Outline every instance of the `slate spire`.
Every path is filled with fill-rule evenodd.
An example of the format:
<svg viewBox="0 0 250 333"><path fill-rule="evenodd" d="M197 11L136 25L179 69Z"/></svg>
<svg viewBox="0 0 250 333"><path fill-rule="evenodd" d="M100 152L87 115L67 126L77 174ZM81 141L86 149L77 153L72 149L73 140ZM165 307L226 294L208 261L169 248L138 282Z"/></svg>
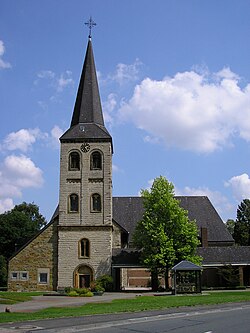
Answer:
<svg viewBox="0 0 250 333"><path fill-rule="evenodd" d="M91 123L95 123L104 126L104 123L100 98L95 65L93 52L91 38L89 38L85 59L80 80L74 109L71 123L71 127L78 124Z"/></svg>
<svg viewBox="0 0 250 333"><path fill-rule="evenodd" d="M99 140L106 141L110 141L112 144L112 139L109 133L105 127L99 91L92 45L91 37L89 37L86 53L79 84L77 95L73 112L70 128L64 133L60 139L61 142L70 140L79 141Z"/></svg>

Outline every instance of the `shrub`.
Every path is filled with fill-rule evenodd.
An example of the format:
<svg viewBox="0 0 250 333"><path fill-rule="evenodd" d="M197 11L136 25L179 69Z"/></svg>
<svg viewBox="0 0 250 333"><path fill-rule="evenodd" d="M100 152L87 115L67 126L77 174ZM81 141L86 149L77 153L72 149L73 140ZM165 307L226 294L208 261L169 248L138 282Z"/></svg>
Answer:
<svg viewBox="0 0 250 333"><path fill-rule="evenodd" d="M80 295L76 292L78 291L72 290L67 293L69 295L67 296L74 297L78 296Z"/></svg>
<svg viewBox="0 0 250 333"><path fill-rule="evenodd" d="M67 287L66 289L65 287L65 292L67 292L67 295L73 297L78 297L76 296L85 297L92 297L93 295L93 294L89 289L85 288L75 288Z"/></svg>
<svg viewBox="0 0 250 333"><path fill-rule="evenodd" d="M106 291L112 291L113 289L113 280L112 276L108 275L103 275L99 277L96 281L96 283L102 287Z"/></svg>
<svg viewBox="0 0 250 333"><path fill-rule="evenodd" d="M92 281L90 284L90 290L93 292L104 292L105 290L101 285L101 284L96 281Z"/></svg>
<svg viewBox="0 0 250 333"><path fill-rule="evenodd" d="M92 297L93 295L94 294L90 291L89 291L86 293L79 296L86 297Z"/></svg>
<svg viewBox="0 0 250 333"><path fill-rule="evenodd" d="M77 293L81 296L82 296L88 293L89 291L89 289L85 288L78 288L80 289L76 289Z"/></svg>

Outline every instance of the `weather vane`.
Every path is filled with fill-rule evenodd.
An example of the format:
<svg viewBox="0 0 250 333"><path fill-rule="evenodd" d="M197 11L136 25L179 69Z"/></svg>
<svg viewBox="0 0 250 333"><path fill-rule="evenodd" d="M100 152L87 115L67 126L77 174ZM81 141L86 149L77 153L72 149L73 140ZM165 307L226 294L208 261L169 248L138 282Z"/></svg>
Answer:
<svg viewBox="0 0 250 333"><path fill-rule="evenodd" d="M89 38L91 39L92 28L95 26L96 26L96 24L93 20L91 16L90 15L90 19L86 22L85 21L85 25L87 25L89 29Z"/></svg>

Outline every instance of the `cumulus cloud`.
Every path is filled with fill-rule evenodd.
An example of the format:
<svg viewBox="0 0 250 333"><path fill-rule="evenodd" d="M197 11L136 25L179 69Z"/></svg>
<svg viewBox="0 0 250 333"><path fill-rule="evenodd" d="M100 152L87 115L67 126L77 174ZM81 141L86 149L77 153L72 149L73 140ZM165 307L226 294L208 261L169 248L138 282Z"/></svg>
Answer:
<svg viewBox="0 0 250 333"><path fill-rule="evenodd" d="M58 126L56 124L52 129L50 133L50 140L53 147L58 148L59 148L59 139L62 135L64 131Z"/></svg>
<svg viewBox="0 0 250 333"><path fill-rule="evenodd" d="M19 150L23 152L27 152L35 142L36 142L37 138L42 138L40 137L44 136L38 128L34 129L22 129L16 132L12 132L8 134L4 140L2 146L1 144L1 149L4 149L12 151L15 150Z"/></svg>
<svg viewBox="0 0 250 333"><path fill-rule="evenodd" d="M0 40L0 69L4 69L11 68L11 64L3 60L2 58L5 52L5 48L4 44L2 40Z"/></svg>
<svg viewBox="0 0 250 333"><path fill-rule="evenodd" d="M247 141L250 141L250 83L242 89L239 84L239 77L228 68L225 68L217 73L211 73L204 71L200 73L193 71L178 73L173 77L165 77L162 81L158 81L147 78L135 87L132 98L128 101L123 103L119 111L120 120L133 122L138 127L147 133L146 137L149 142L149 138L158 139L169 147L176 147L181 149L204 153L210 153L214 151L233 144L233 137L238 136Z"/></svg>
<svg viewBox="0 0 250 333"><path fill-rule="evenodd" d="M225 184L227 187L231 187L234 196L238 202L241 202L243 199L250 198L250 179L248 174L245 173L237 176L234 176L225 183Z"/></svg>
<svg viewBox="0 0 250 333"><path fill-rule="evenodd" d="M0 197L0 214L10 210L14 207L14 203L12 199L11 198L7 198L2 200L1 199Z"/></svg>
<svg viewBox="0 0 250 333"><path fill-rule="evenodd" d="M42 132L39 128L31 129L21 129L16 132L12 132L7 135L4 139L2 144L0 144L0 151L14 151L18 150L24 153L26 153L32 149L33 145L39 141L46 144L48 146L54 148L59 148L59 137L63 134L63 130L59 126L55 125L50 132Z"/></svg>
<svg viewBox="0 0 250 333"><path fill-rule="evenodd" d="M22 196L22 190L26 188L37 188L42 186L44 181L43 180L42 172L40 168L38 168L30 158L24 155L10 155L5 158L3 162L0 166L0 213L1 213L14 207L13 198Z"/></svg>

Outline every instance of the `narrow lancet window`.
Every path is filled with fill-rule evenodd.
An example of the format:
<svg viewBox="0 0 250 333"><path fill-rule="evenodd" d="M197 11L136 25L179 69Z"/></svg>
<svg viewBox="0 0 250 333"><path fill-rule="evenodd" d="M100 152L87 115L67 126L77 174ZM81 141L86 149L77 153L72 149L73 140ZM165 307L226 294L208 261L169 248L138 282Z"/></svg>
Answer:
<svg viewBox="0 0 250 333"><path fill-rule="evenodd" d="M78 152L71 152L69 156L69 170L80 170L80 156Z"/></svg>
<svg viewBox="0 0 250 333"><path fill-rule="evenodd" d="M90 166L91 170L101 170L102 168L102 156L100 152L96 151L91 154Z"/></svg>
<svg viewBox="0 0 250 333"><path fill-rule="evenodd" d="M69 197L69 212L78 212L79 210L79 198L77 194L71 194Z"/></svg>
<svg viewBox="0 0 250 333"><path fill-rule="evenodd" d="M101 196L99 194L95 193L96 194L93 194L91 199L92 203L91 201L92 207L92 212L101 212Z"/></svg>
<svg viewBox="0 0 250 333"><path fill-rule="evenodd" d="M80 242L80 256L83 257L88 257L86 258L90 257L90 244L89 240L84 238L84 240L83 238Z"/></svg>

